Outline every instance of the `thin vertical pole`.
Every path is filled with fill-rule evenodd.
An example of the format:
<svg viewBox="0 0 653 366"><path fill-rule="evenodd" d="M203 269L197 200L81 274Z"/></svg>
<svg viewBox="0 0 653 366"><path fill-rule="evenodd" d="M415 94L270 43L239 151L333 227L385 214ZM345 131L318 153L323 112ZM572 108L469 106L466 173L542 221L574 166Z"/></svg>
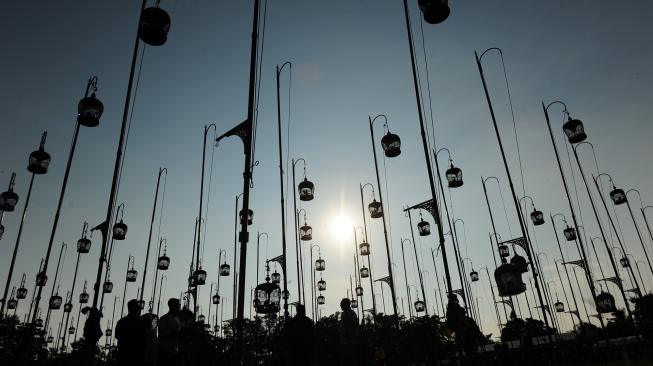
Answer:
<svg viewBox="0 0 653 366"><path fill-rule="evenodd" d="M283 176L283 160L282 143L281 122L280 99L280 73L282 68L287 64L292 65L288 63L284 63L282 67L276 66L277 111L278 131L279 166L280 192L281 222L282 243L283 271L283 293L287 295L287 262L286 258L287 252L286 245L286 227L285 218L286 218L285 209ZM283 296L284 302L284 314L287 319L288 316L288 300L289 296Z"/></svg>
<svg viewBox="0 0 653 366"><path fill-rule="evenodd" d="M414 233L414 229L412 223L412 219L411 214L409 209L408 214L411 232L412 242L413 247L415 256L416 264L418 271L420 284L423 300L425 304L425 313L428 317L428 307L425 290L424 289L423 277L422 273L420 269L419 261L419 257L417 253ZM402 252L403 250L403 239L402 241ZM404 265L405 267L405 262Z"/></svg>
<svg viewBox="0 0 653 366"><path fill-rule="evenodd" d="M61 261L64 251L67 247L66 243L62 243L57 263L57 268L56 268L54 280L51 293L51 297L55 295L55 290L57 287L57 283L58 277ZM44 329L48 328L51 312L50 306L48 306L48 310L46 314L46 319L44 325Z"/></svg>
<svg viewBox="0 0 653 366"><path fill-rule="evenodd" d="M155 198L153 206L150 225L147 245L146 252L144 268L143 272L143 276L139 301L143 301L143 295L145 291L145 287L147 272L149 261L149 254L150 250L153 227L154 220L158 201L158 195L161 176L164 171L168 174L166 168L159 168L155 193ZM197 300L195 303L195 314L197 307Z"/></svg>
<svg viewBox="0 0 653 366"><path fill-rule="evenodd" d="M412 311L412 302L410 296L410 291L408 282L406 264L404 250L404 239L400 239L401 243L402 258L404 269L404 273L405 283L407 294L407 300L409 304L408 309L409 307L409 318L413 318ZM411 226L411 232L412 230L412 224ZM422 289L423 291L423 286Z"/></svg>
<svg viewBox="0 0 653 366"><path fill-rule="evenodd" d="M370 251L370 255L367 255L368 259L369 279L372 297L372 305L373 315L376 316L377 312L376 304L376 300L374 288L373 276L371 256L371 249ZM369 244L369 241L367 231L367 223L365 213L365 207L363 195L363 185L359 184L361 200L362 213L364 233L364 241Z"/></svg>
<svg viewBox="0 0 653 366"><path fill-rule="evenodd" d="M649 256L646 249L645 243L642 236L634 215L632 210L628 199L627 198L626 203L627 207L633 222L638 238L642 246L643 251L650 270L653 275L653 266L650 261Z"/></svg>
<svg viewBox="0 0 653 366"><path fill-rule="evenodd" d="M554 233L561 257L563 265L564 271L565 271L573 301L577 312L579 311L578 303L577 302L570 277L565 263L565 259L560 242L558 235L556 226L555 224L553 215L550 215L550 218L552 225ZM586 314L588 322L590 321L589 314Z"/></svg>

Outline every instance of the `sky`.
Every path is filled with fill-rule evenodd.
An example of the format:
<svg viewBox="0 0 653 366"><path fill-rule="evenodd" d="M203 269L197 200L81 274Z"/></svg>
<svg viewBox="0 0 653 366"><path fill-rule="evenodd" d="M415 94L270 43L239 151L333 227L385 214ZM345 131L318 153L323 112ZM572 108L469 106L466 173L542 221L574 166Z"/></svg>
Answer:
<svg viewBox="0 0 653 366"><path fill-rule="evenodd" d="M639 189L644 205L651 202L650 122L653 74L648 63L653 54L649 38L653 5L645 1L626 1L616 10L614 1L451 1L450 19L439 25L422 24L416 0L409 2L427 125L435 127L434 146L449 148L456 165L463 169L465 186L448 192L454 217L465 221L458 225L461 256L471 259L474 268L493 267L488 236L491 229L480 177L497 176L502 185L488 184L498 234L505 238L521 236L474 55L492 46L503 50L520 149L518 155L501 59L490 53L482 59L518 196L531 195L548 222L535 230L534 244L543 257L544 274L555 295L565 302L553 261L560 257L548 217L551 212L570 215L540 103L563 100L574 117L581 119L594 146L600 171L610 173L619 187ZM268 0L261 66L259 114L251 207L255 213L251 239L259 232L268 232L269 241L261 240L260 263L281 253L281 234L275 81L275 65L292 61L292 83L285 68L281 90L285 157L306 159L306 176L316 184L315 200L301 204L313 229L313 240L326 262L324 315L336 312L353 273L353 227L362 225L359 183L376 183L367 116L387 115L390 130L402 138L402 155L392 159L381 159L379 140L383 132L380 121L374 126L399 307L407 312L400 239L410 237L410 226L401 209L428 199L430 193L419 129L402 2L398 0L309 2L296 0ZM36 177L11 286L18 286L22 273L26 273L30 299L38 263L45 254L75 123L76 108L89 76L98 75L98 96L106 106L99 127L81 129L48 271L50 280L41 303L43 310L52 289L58 251L62 242L69 244L58 284L62 297L71 287L75 260L74 249L84 221L95 227L106 214L139 9L138 2L124 0L105 2L68 0L42 3L6 2L0 5L0 39L4 49L0 64L0 132L0 183L4 188L13 172L17 173L15 190L21 197L17 211L5 215L6 232L0 244L0 282L4 286L29 180L26 164L29 153L37 148L42 131L48 130L47 151L53 156L49 174ZM161 1L173 20L166 45L145 48L117 203L125 202L124 222L130 226L126 241L116 243L111 278L116 285L113 295L121 297L127 258L133 254L141 282L158 168L167 168L164 199L159 201L153 234L145 296L150 297L157 239L164 236L171 262L164 298L178 295L185 286L199 201L203 126L215 122L219 135L246 119L252 1ZM203 264L212 282L217 280L218 251L225 248L228 262L233 265L235 198L242 188L243 152L240 140L233 137L207 149ZM550 109L554 133L587 238L600 235L574 161L572 178L568 148L560 127L564 118L558 105ZM434 310L435 273L430 254L437 235L415 239L431 314ZM638 260L646 259L627 209L608 204L629 252ZM375 279L388 275L381 221L367 219ZM472 286L481 308L481 326L485 334L499 334L485 274ZM100 238L94 234L91 253L82 256L75 300L85 279L90 291L98 262ZM247 288L256 286L256 240L248 246ZM634 194L629 195L647 250L653 256L653 248ZM407 275L414 300L419 283L413 255L407 251ZM231 318L232 276L221 281L221 293L227 304L222 317ZM592 154L586 146L578 150L587 174L598 174ZM646 289L653 288L648 264L639 261ZM202 313L208 314L209 284L201 288ZM288 277L292 302L297 299L295 267ZM604 247L596 248L607 277L611 272ZM105 322L111 318L113 296L105 299ZM573 247L563 242L566 259L578 259ZM289 221L289 262L294 263L295 253ZM573 327L569 315L561 318L563 331ZM127 299L136 298L137 284L127 288ZM288 211L292 212L291 188L285 188ZM30 305L22 300L17 313L22 316ZM587 306L591 308L586 283L581 281ZM614 287L609 287L619 306L624 306ZM444 275L440 256L436 261L438 276ZM595 277L601 277L595 259L591 260ZM369 287L365 286L366 309L371 302ZM520 297L521 314L527 315L524 296ZM393 311L385 288L386 312ZM451 259L453 249L447 236L446 248ZM296 170L298 180L304 176L301 165ZM59 322L61 311L54 314L53 325ZM308 267L308 244L303 244Z"/></svg>

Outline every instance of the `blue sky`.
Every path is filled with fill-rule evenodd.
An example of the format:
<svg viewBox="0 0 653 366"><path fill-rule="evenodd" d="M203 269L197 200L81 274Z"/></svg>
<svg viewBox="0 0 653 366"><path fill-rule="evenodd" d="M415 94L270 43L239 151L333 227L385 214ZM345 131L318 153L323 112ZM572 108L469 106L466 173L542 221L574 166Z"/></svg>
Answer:
<svg viewBox="0 0 653 366"><path fill-rule="evenodd" d="M649 40L653 5L644 1L626 1L617 10L611 1L451 1L451 17L438 26L422 24L438 147L449 147L457 165L464 170L465 186L451 193L455 216L466 221L461 250L478 268L490 264L488 234L491 229L479 177L498 175L507 206L509 193L473 53L493 46L503 48L513 99L526 187L540 211L569 214L541 109L541 101L565 100L572 115L583 120L603 171L611 173L620 187L640 189L644 202L651 200L650 123L653 74L648 66L653 53ZM386 113L392 131L402 137L402 156L381 163L381 171L387 179L386 200L394 260L400 266L400 240L411 235L401 208L427 199L429 192L417 118L401 0L314 2L283 0L269 2L262 68L257 152L251 203L256 219L250 230L270 233L269 247L261 251L271 258L281 253L274 67L288 60L293 63L289 156L306 158L308 177L317 184L315 200L303 205L328 268L324 278L329 282L324 313L334 313L350 279L352 238L339 239L331 230L333 218L342 215L362 225L358 182L375 182L367 117ZM0 148L0 184L6 185L13 170L18 173L16 191L24 201L29 177L25 168L28 154L37 147L42 130L48 130L47 151L54 157L49 174L37 177L13 281L15 285L26 272L31 293L37 263L45 252L74 125L76 107L89 76L99 75L98 96L106 106L100 127L81 131L49 272L52 280L59 243L66 241L70 247L63 271L60 294L64 295L72 280L74 246L84 220L96 225L105 215L139 8L134 1L90 2L67 0L40 4L14 2L0 5L1 39L5 52L0 61L0 122L4 142ZM112 277L120 293L128 254L136 255L136 269L142 271L157 169L162 166L169 170L160 235L166 238L172 262L166 294L177 294L184 286L198 206L202 127L214 121L220 134L243 120L246 115L252 2L234 1L162 1L173 20L167 45L146 48L118 201L126 203L125 221L129 226L128 240L117 244ZM204 259L210 278L215 279L218 250L223 247L233 257L233 216L235 197L241 189L243 160L241 142L230 138L215 149ZM488 54L484 66L518 192L522 192L513 133L500 60ZM557 278L551 262L559 257L549 222L537 230L537 246L550 260L544 271L549 280ZM20 217L20 211L6 215L0 267L7 269ZM518 236L514 209L508 206L510 227L506 224L496 186L489 187L501 237ZM370 229L376 276L386 275L381 223L374 221ZM480 298L484 332L497 334L487 283L474 285ZM616 211L630 252L642 260L643 253L626 210L620 206ZM427 293L435 288L429 250L434 247L435 235L418 240L420 263L427 272ZM415 1L409 1L423 86L426 82L419 10ZM100 240L94 235L91 254L83 257L77 294L83 280L94 276ZM591 237L599 234L576 170L584 226ZM565 165L569 166L560 128L563 114L553 106L552 120ZM248 287L254 284L255 247L248 250ZM406 297L401 265L396 278L398 297ZM581 152L588 173L594 170L590 151ZM653 287L647 265L640 263L648 288ZM417 285L416 272L409 263L409 283ZM284 120L287 116L287 81L284 85ZM599 250L604 270L608 268L604 250ZM230 301L232 293L222 285L223 295ZM136 297L136 286L131 285L128 297ZM208 289L202 310L207 313ZM297 281L291 273L291 291ZM18 314L28 309L23 301ZM376 127L377 141L383 129Z"/></svg>

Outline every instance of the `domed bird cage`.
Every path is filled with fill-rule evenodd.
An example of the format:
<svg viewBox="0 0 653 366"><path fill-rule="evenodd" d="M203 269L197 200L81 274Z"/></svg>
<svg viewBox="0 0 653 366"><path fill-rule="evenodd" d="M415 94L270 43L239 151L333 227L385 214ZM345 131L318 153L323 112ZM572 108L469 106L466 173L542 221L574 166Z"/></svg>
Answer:
<svg viewBox="0 0 653 366"><path fill-rule="evenodd" d="M398 157L401 153L401 141L398 135L391 133L388 129L388 132L382 137L381 142L382 147L384 151L385 156L389 158Z"/></svg>
<svg viewBox="0 0 653 366"><path fill-rule="evenodd" d="M51 161L51 156L46 152L44 150L45 139L47 134L45 131L42 136L41 142L39 150L32 152L29 157L28 165L27 170L32 173L38 175L47 173L49 165Z"/></svg>
<svg viewBox="0 0 653 366"><path fill-rule="evenodd" d="M41 318L37 318L35 322L35 326L38 328L42 328L43 326L43 319Z"/></svg>
<svg viewBox="0 0 653 366"><path fill-rule="evenodd" d="M382 218L383 216L383 211L382 204L374 199L373 200L368 206L369 213L371 218Z"/></svg>
<svg viewBox="0 0 653 366"><path fill-rule="evenodd" d="M313 200L314 196L314 192L315 188L314 184L305 177L303 181L298 184L298 189L301 202L302 201L309 201Z"/></svg>
<svg viewBox="0 0 653 366"><path fill-rule="evenodd" d="M320 282L319 280L317 284L318 290L319 291L325 291L326 289L326 281L324 281L321 277Z"/></svg>
<svg viewBox="0 0 653 366"><path fill-rule="evenodd" d="M16 309L18 302L16 299L12 298L7 301L7 309L10 310Z"/></svg>
<svg viewBox="0 0 653 366"><path fill-rule="evenodd" d="M220 304L220 296L216 294L212 296L212 304L216 305L219 304Z"/></svg>
<svg viewBox="0 0 653 366"><path fill-rule="evenodd" d="M171 23L171 19L167 12L160 8L159 7L159 2L158 0L155 6L147 8L142 11L138 33L141 40L147 44L153 46L160 46L166 43Z"/></svg>
<svg viewBox="0 0 653 366"><path fill-rule="evenodd" d="M577 236L576 231L575 229L571 227L568 227L563 230L563 233L567 241L572 241L576 240Z"/></svg>
<svg viewBox="0 0 653 366"><path fill-rule="evenodd" d="M169 267L170 263L170 259L166 254L166 248L164 248L164 250L163 255L158 258L157 267L160 270L167 270Z"/></svg>
<svg viewBox="0 0 653 366"><path fill-rule="evenodd" d="M366 242L361 242L363 243L359 244L360 254L362 256L368 256L370 253L370 245Z"/></svg>
<svg viewBox="0 0 653 366"><path fill-rule="evenodd" d="M620 263L623 268L627 268L630 267L630 262L628 258L626 257L624 257L620 259Z"/></svg>
<svg viewBox="0 0 653 366"><path fill-rule="evenodd" d="M425 302L421 300L417 300L416 302L415 300L414 306L417 313L424 312L426 308Z"/></svg>
<svg viewBox="0 0 653 366"><path fill-rule="evenodd" d="M280 310L281 290L279 286L270 282L270 278L269 275L265 278L266 282L257 285L255 289L254 307L257 314L272 314L276 313ZM269 266L266 266L267 273L269 274Z"/></svg>
<svg viewBox="0 0 653 366"><path fill-rule="evenodd" d="M92 245L91 240L85 237L83 237L77 241L77 252L82 254L89 253L90 249Z"/></svg>
<svg viewBox="0 0 653 366"><path fill-rule="evenodd" d="M197 284L197 280L195 275L193 274L191 274L188 279L188 286L191 287L195 287Z"/></svg>
<svg viewBox="0 0 653 366"><path fill-rule="evenodd" d="M65 304L63 309L65 313L70 313L72 311L73 305L72 303L68 302Z"/></svg>
<svg viewBox="0 0 653 366"><path fill-rule="evenodd" d="M616 205L620 205L627 202L627 198L625 193L623 189L618 188L614 187L612 191L610 193L610 197L614 204Z"/></svg>
<svg viewBox="0 0 653 366"><path fill-rule="evenodd" d="M0 194L0 211L10 212L14 211L20 197L13 191L13 178L9 190L4 192Z"/></svg>
<svg viewBox="0 0 653 366"><path fill-rule="evenodd" d="M201 315L198 316L197 321L200 323L204 323L205 321L205 316L201 314Z"/></svg>
<svg viewBox="0 0 653 366"><path fill-rule="evenodd" d="M90 296L89 294L84 291L79 296L79 303L82 304L88 303Z"/></svg>
<svg viewBox="0 0 653 366"><path fill-rule="evenodd" d="M307 226L306 220L304 224L304 225L300 227L300 239L303 241L308 241L312 240L312 227L308 225Z"/></svg>
<svg viewBox="0 0 653 366"><path fill-rule="evenodd" d="M352 299L350 302L350 305L352 309L354 309L358 307L358 301L356 299Z"/></svg>
<svg viewBox="0 0 653 366"><path fill-rule="evenodd" d="M320 272L325 270L325 261L320 257L315 263L315 270Z"/></svg>
<svg viewBox="0 0 653 366"><path fill-rule="evenodd" d="M470 278L472 282L478 282L479 280L479 273L477 271L473 270L470 273Z"/></svg>
<svg viewBox="0 0 653 366"><path fill-rule="evenodd" d="M461 169L454 166L452 160L450 160L450 168L446 170L446 173L445 173L449 188L457 188L463 186L463 175Z"/></svg>
<svg viewBox="0 0 653 366"><path fill-rule="evenodd" d="M359 286L358 285L355 289L355 292L357 296L363 296L363 287Z"/></svg>
<svg viewBox="0 0 653 366"><path fill-rule="evenodd" d="M500 296L514 296L523 293L526 289L526 287L522 280L522 274L515 265L508 263L504 263L495 270L494 275L498 290Z"/></svg>
<svg viewBox="0 0 653 366"><path fill-rule="evenodd" d="M360 273L360 277L363 278L368 278L369 276L369 270L368 268L363 266L364 267L361 267L359 271Z"/></svg>
<svg viewBox="0 0 653 366"><path fill-rule="evenodd" d="M513 257L511 258L510 263L516 267L520 272L520 273L524 273L528 272L528 264L525 258L515 253Z"/></svg>
<svg viewBox="0 0 653 366"><path fill-rule="evenodd" d="M121 218L120 221L113 226L113 238L116 240L125 240L128 228Z"/></svg>
<svg viewBox="0 0 653 366"><path fill-rule="evenodd" d="M16 296L17 299L25 299L27 296L28 291L25 287L21 287L17 289Z"/></svg>
<svg viewBox="0 0 653 366"><path fill-rule="evenodd" d="M46 343L53 343L54 339L52 336L48 336L46 339Z"/></svg>
<svg viewBox="0 0 653 366"><path fill-rule="evenodd" d="M272 273L271 278L272 283L276 284L280 284L281 280L281 274L279 273L275 270L275 271L276 272Z"/></svg>
<svg viewBox="0 0 653 366"><path fill-rule="evenodd" d="M111 328L107 328L105 331L105 336L107 337L111 337L112 335L112 330Z"/></svg>
<svg viewBox="0 0 653 366"><path fill-rule="evenodd" d="M68 334L71 335L75 333L76 328L74 326L70 326L68 330Z"/></svg>
<svg viewBox="0 0 653 366"><path fill-rule="evenodd" d="M57 310L60 309L63 301L62 297L57 294L56 294L52 296L49 301L49 309L53 310Z"/></svg>
<svg viewBox="0 0 653 366"><path fill-rule="evenodd" d="M320 305L324 305L325 303L325 297L323 295L319 295L317 298L317 304Z"/></svg>
<svg viewBox="0 0 653 366"><path fill-rule="evenodd" d="M585 133L583 124L580 120L569 117L567 121L563 125L563 130L568 139L571 144L576 144L584 141L587 137L586 133Z"/></svg>
<svg viewBox="0 0 653 366"><path fill-rule="evenodd" d="M614 297L609 293L602 291L596 298L597 308L598 313L611 313L617 311Z"/></svg>
<svg viewBox="0 0 653 366"><path fill-rule="evenodd" d="M206 282L207 272L200 267L199 269L195 271L194 276L196 279L196 285L204 285Z"/></svg>
<svg viewBox="0 0 653 366"><path fill-rule="evenodd" d="M129 269L126 274L126 281L129 282L136 282L138 272L132 268L133 269Z"/></svg>
<svg viewBox="0 0 653 366"><path fill-rule="evenodd" d="M509 256L510 254L510 252L509 247L503 244L498 247L499 254L501 258L505 258Z"/></svg>
<svg viewBox="0 0 653 366"><path fill-rule="evenodd" d="M535 209L531 212L530 217L534 225L537 226L541 225L545 223L544 216L543 212Z"/></svg>
<svg viewBox="0 0 653 366"><path fill-rule="evenodd" d="M418 0L419 7L423 14L423 17L426 22L430 24L438 24L442 22L447 19L450 13L450 9L448 5L448 0Z"/></svg>
<svg viewBox="0 0 653 366"><path fill-rule="evenodd" d="M103 104L96 96L94 91L91 96L88 96L80 100L78 104L78 111L77 122L81 125L87 127L95 127L99 125L99 121L104 109Z"/></svg>
<svg viewBox="0 0 653 366"><path fill-rule="evenodd" d="M422 218L421 213L420 215L420 221L417 225L418 228L418 232L420 236L429 236L431 233L430 228L430 224Z"/></svg>
<svg viewBox="0 0 653 366"><path fill-rule="evenodd" d="M565 310L565 308L564 303L563 303L560 301L556 301L554 305L556 312L564 312Z"/></svg>
<svg viewBox="0 0 653 366"><path fill-rule="evenodd" d="M247 221L247 225L252 225L253 223L253 210L249 209L248 210ZM243 220L244 213L242 209L239 213L239 217L241 225L242 225L244 221Z"/></svg>
<svg viewBox="0 0 653 366"><path fill-rule="evenodd" d="M220 276L229 276L230 272L230 265L227 264L227 263L223 263L225 264L220 265Z"/></svg>
<svg viewBox="0 0 653 366"><path fill-rule="evenodd" d="M103 292L106 293L111 293L113 289L114 286L112 282L107 280L107 281L104 282L103 287Z"/></svg>

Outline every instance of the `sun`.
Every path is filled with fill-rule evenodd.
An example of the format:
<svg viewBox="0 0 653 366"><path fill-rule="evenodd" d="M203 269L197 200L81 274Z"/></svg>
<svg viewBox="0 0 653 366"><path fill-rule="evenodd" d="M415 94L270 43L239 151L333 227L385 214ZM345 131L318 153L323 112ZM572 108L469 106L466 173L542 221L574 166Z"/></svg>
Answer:
<svg viewBox="0 0 653 366"><path fill-rule="evenodd" d="M347 216L343 214L338 214L332 218L329 229L332 235L340 242L344 242L350 238L353 234L353 221Z"/></svg>

